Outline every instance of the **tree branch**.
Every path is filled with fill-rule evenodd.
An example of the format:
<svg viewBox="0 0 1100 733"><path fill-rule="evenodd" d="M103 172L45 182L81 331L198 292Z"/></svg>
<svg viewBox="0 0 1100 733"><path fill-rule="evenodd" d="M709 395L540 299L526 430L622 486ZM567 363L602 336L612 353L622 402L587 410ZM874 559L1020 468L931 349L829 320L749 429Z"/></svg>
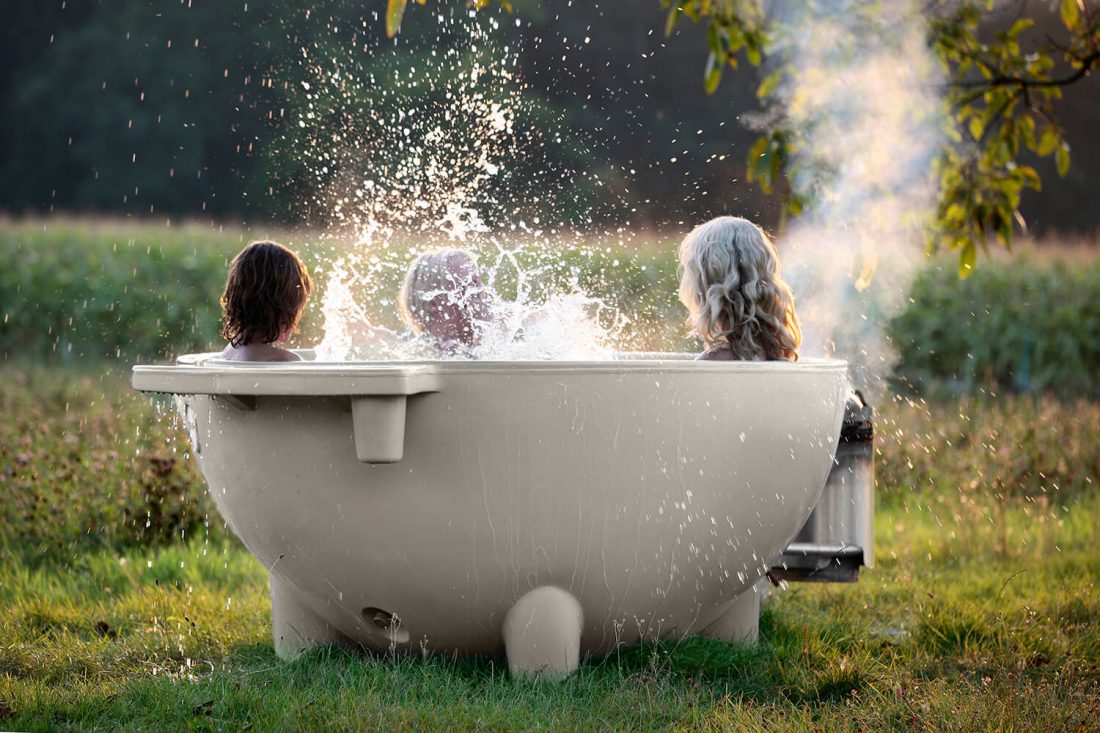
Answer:
<svg viewBox="0 0 1100 733"><path fill-rule="evenodd" d="M951 86L964 89L973 89L977 88L986 89L1003 86L1016 86L1022 89L1042 87L1060 87L1069 85L1081 79L1089 73L1093 65L1100 61L1100 48L1077 60L1081 65L1073 74L1057 79L1028 79L1014 76L1000 75L981 80L952 82Z"/></svg>

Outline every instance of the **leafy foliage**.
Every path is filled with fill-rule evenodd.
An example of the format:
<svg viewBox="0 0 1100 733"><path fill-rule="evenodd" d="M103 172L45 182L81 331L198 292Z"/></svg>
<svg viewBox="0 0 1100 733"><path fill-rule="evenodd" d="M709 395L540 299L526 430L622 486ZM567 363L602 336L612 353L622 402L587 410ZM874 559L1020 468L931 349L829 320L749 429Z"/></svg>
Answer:
<svg viewBox="0 0 1100 733"><path fill-rule="evenodd" d="M1046 260L1029 251L1011 262L992 260L962 284L937 265L924 270L916 279L910 293L910 306L890 323L890 337L899 353L898 377L927 390L939 385L966 392L982 386L1001 391L1045 391L1066 394L1100 394L1100 261L1053 258Z"/></svg>
<svg viewBox="0 0 1100 733"><path fill-rule="evenodd" d="M946 131L952 142L936 162L941 194L930 249L946 246L959 252L959 274L966 278L973 268L979 246L984 249L991 236L1008 248L1013 240L1014 222L1024 225L1018 209L1023 190L1042 188L1037 170L1023 162L1025 150L1036 157L1054 157L1060 176L1068 171L1071 152L1054 107L1064 88L1084 78L1100 61L1100 5L1087 6L1082 0L1060 0L1056 3L1063 31L1056 37L1040 37L1032 17L1022 16L987 39L986 16L994 10L994 0L964 0L955 3L925 2L929 23L929 43L943 64L949 79L946 102L948 120ZM724 66L736 67L739 50L750 64L760 65L762 49L769 49L777 30L765 22L761 0L662 0L670 10L667 32L671 32L680 16L707 23L710 52L704 74L704 86L709 93L716 89ZM749 177L769 191L791 162L795 137L779 114L749 152ZM772 99L786 69L781 67L762 79L757 94L766 103ZM792 192L787 205L795 214L806 204L799 192ZM875 12L871 3L860 12Z"/></svg>
<svg viewBox="0 0 1100 733"><path fill-rule="evenodd" d="M307 7L289 0L254 0L244 3L150 3L136 0L115 5L68 3L69 9L33 0L15 0L5 5L5 42L0 49L0 179L0 206L9 211L119 211L146 216L250 217L255 220L306 220L322 225L325 208L316 205L319 171L307 168L315 162L300 130L313 113L301 89L306 64L342 65L362 88L344 112L358 131L370 126L357 104L365 98L389 104L387 117L396 117L432 105L432 89L399 100L370 98L375 78L393 84L398 71L441 65L428 31L437 26L434 14L405 20L425 27L423 42L401 44L390 54L381 24L360 1L318 0ZM552 154L539 157L535 150L530 165L514 174L539 194L557 195L562 185L551 176L534 175ZM528 116L520 125L548 113L547 95L527 85L516 85ZM373 141L326 139L322 144L340 152L365 154ZM561 201L546 201L545 210L553 210ZM401 152L388 140L390 157ZM566 130L544 125L568 139ZM391 13L386 22L401 20Z"/></svg>
<svg viewBox="0 0 1100 733"><path fill-rule="evenodd" d="M110 229L91 224L65 226L57 222L47 227L0 227L0 255L7 264L0 272L0 310L4 315L0 330L0 352L11 358L39 358L75 363L91 359L164 358L168 344L180 349L201 349L216 341L220 316L218 301L225 279L228 262L241 243L231 238L200 230L153 228Z"/></svg>
<svg viewBox="0 0 1100 733"><path fill-rule="evenodd" d="M250 3L213 3L193 8L190 3L67 4L54 5L21 0L5 5L5 25L14 24L4 42L5 66L12 76L0 75L0 120L6 131L0 142L0 200L13 209L65 207L121 210L170 215L193 211L222 216L250 202L262 214L286 214L285 202L272 201L266 180L255 174L264 167L254 145L279 118L278 91L270 81L272 69L293 50L280 20L286 0L254 0Z"/></svg>
<svg viewBox="0 0 1100 733"><path fill-rule="evenodd" d="M671 34L682 15L697 22L705 18L710 18L707 36L708 53L703 78L704 87L708 94L714 93L720 83L723 71L727 67L736 69L738 65L738 54L742 52L751 64L757 65L761 63L768 41L765 19L762 5L754 0L661 0L669 10L665 28L666 36Z"/></svg>
<svg viewBox="0 0 1100 733"><path fill-rule="evenodd" d="M168 359L182 353L221 348L219 299L224 286L230 259L253 237L196 226L174 227L53 219L44 224L0 222L0 256L8 265L0 270L0 359L30 359L73 364L104 360L121 365L134 361ZM319 249L278 232L265 234L291 245L302 254L315 277L318 271ZM315 313L309 309L301 327L313 334Z"/></svg>
<svg viewBox="0 0 1100 733"><path fill-rule="evenodd" d="M942 190L938 213L940 226L937 240L959 250L962 275L970 273L978 246L983 246L992 234L1004 247L1011 245L1014 221L1024 223L1017 210L1024 189L1041 190L1041 179L1034 168L1021 162L1025 150L1040 158L1053 156L1059 175L1065 176L1070 163L1070 148L1056 114L1055 103L1062 98L1063 88L1083 78L1095 66L1100 65L1100 6L1083 13L1076 0L1063 0L1059 6L1064 32L1061 38L1035 42L1035 19L1020 16L1007 28L996 32L991 42L980 35L983 5L970 0L944 16L934 18L931 30L933 47L951 71L948 99L950 116L949 133L956 144L947 149L938 163Z"/></svg>

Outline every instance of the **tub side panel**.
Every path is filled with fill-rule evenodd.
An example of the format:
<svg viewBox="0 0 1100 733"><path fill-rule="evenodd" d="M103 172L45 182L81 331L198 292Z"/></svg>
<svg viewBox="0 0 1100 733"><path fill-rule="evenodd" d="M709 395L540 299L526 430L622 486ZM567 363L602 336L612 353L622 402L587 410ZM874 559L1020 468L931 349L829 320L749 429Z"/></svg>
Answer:
<svg viewBox="0 0 1100 733"><path fill-rule="evenodd" d="M500 627L511 603L536 586L553 584L577 596L584 612L583 650L596 653L644 635L688 633L707 614L752 584L802 524L820 493L836 446L841 391L833 374L727 374L447 375L437 393L409 397L404 459L390 465L368 465L356 460L351 412L340 398L265 397L250 411L211 401L199 460L217 504L246 545L269 567L276 565L341 631L373 647L379 644L362 609L381 609L399 616L413 646L425 639L432 648L490 652L500 649Z"/></svg>

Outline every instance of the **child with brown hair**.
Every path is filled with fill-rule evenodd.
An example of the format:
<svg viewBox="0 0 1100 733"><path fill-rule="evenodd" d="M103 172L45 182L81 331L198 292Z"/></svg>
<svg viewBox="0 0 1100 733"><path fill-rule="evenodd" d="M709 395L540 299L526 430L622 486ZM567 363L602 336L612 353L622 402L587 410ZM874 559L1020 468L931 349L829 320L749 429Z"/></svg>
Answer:
<svg viewBox="0 0 1100 733"><path fill-rule="evenodd" d="M221 334L229 343L220 355L223 359L246 361L300 361L299 355L276 345L283 343L296 331L303 310L312 289L312 282L305 266L297 254L280 244L270 241L257 241L249 244L233 259L221 301L224 323Z"/></svg>

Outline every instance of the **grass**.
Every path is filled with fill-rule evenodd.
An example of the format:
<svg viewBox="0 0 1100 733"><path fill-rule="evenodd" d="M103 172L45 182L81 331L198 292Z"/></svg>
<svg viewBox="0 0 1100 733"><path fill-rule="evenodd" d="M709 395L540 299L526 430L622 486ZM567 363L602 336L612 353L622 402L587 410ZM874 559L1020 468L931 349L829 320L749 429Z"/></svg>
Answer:
<svg viewBox="0 0 1100 733"><path fill-rule="evenodd" d="M0 543L40 562L69 562L87 550L158 545L180 540L208 529L211 506L204 495L198 471L188 457L184 440L174 427L166 400L158 403L130 390L121 376L105 370L95 373L4 368L0 412L6 416L0 429L0 490L6 499L0 505ZM218 535L220 523L215 522L213 532Z"/></svg>
<svg viewBox="0 0 1100 733"><path fill-rule="evenodd" d="M1031 541L1004 555L981 548L952 551L953 560L925 561L925 542L939 534L930 516L913 518L894 511L881 518L879 541L892 552L856 586L800 586L778 597L764 613L764 643L756 650L700 640L634 647L592 665L559 686L511 681L493 661L436 657L364 658L324 649L288 665L275 659L270 647L265 577L262 568L236 546L192 544L122 554L94 553L66 568L28 567L5 557L3 576L4 629L0 644L0 694L12 715L2 725L16 729L278 729L356 730L365 728L621 730L692 729L908 729L1073 730L1094 720L1100 700L1099 597L1090 582L1100 569L1093 553L1100 502L1078 504L1050 524L1029 533L1027 517L1013 510L1005 517ZM1062 551L1052 559L1040 547L1059 542Z"/></svg>
<svg viewBox="0 0 1100 733"><path fill-rule="evenodd" d="M226 532L211 507L171 420L148 398L131 394L118 376L9 366L0 370L0 493L0 730L295 730L428 729L503 730L1095 730L1100 708L1100 496L1094 484L1100 429L1100 403L1047 401L1030 396L931 403L899 399L880 406L878 562L856 585L794 585L765 606L760 646L744 647L699 639L635 646L587 664L565 683L545 685L511 680L497 660L437 656L363 657L322 649L288 664L276 660L270 644L270 615L265 570Z"/></svg>

